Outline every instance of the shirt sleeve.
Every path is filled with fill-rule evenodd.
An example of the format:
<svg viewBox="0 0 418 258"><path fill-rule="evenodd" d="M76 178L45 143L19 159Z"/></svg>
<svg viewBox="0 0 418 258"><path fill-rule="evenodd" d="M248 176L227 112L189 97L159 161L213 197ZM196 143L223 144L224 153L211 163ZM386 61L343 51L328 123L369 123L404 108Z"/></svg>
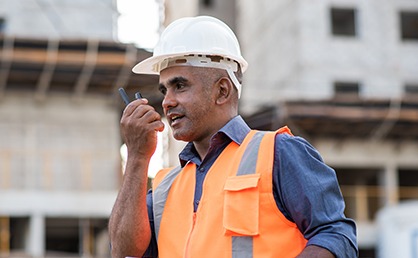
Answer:
<svg viewBox="0 0 418 258"><path fill-rule="evenodd" d="M156 238L155 236L153 211L152 190L150 189L147 194L146 200L147 204L148 217L149 217L151 232L152 234L150 243L146 251L142 257L145 258L157 258L158 256L158 250Z"/></svg>
<svg viewBox="0 0 418 258"><path fill-rule="evenodd" d="M308 241L307 245L315 245L325 248L331 252L337 257L357 257L356 225L353 220L346 218L344 214L345 204L340 190L335 171L324 163L320 155L307 141L300 137L296 137L285 134L278 134L276 137L274 166L273 177L273 191L278 207L287 218L295 223Z"/></svg>

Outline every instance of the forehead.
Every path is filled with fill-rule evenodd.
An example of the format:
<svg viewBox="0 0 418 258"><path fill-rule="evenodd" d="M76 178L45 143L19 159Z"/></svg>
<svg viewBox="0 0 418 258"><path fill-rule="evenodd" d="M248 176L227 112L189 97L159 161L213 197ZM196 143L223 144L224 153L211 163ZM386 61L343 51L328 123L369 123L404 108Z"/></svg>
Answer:
<svg viewBox="0 0 418 258"><path fill-rule="evenodd" d="M173 66L175 67L170 67L165 69L160 72L160 79L159 77L160 84L168 84L173 78L180 77L186 78L187 80L192 81L198 78L199 68L200 67L182 66Z"/></svg>

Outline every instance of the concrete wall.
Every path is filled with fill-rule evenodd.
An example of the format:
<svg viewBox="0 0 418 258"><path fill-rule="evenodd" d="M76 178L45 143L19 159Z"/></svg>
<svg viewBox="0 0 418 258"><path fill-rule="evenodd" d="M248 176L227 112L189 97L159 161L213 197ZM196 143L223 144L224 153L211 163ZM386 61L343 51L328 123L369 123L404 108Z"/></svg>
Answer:
<svg viewBox="0 0 418 258"><path fill-rule="evenodd" d="M0 17L5 18L5 29L4 33L8 35L13 35L21 37L75 39L85 39L92 38L106 40L114 40L116 37L117 15L116 0L103 0L99 1L87 0L62 0L58 1L52 0L0 0Z"/></svg>
<svg viewBox="0 0 418 258"><path fill-rule="evenodd" d="M26 236L17 236L27 238L24 252L35 257L42 257L45 253L45 218L50 217L97 218L105 219L109 217L119 186L121 175L121 167L119 149L121 145L118 126L119 114L117 110L105 100L89 98L76 100L63 96L50 96L43 102L38 102L29 94L19 94L9 93L0 101L0 217L29 217L29 225Z"/></svg>
<svg viewBox="0 0 418 258"><path fill-rule="evenodd" d="M199 11L199 15L205 15L214 16L220 19L228 25L232 30L236 32L236 1L234 0L230 0L226 1L222 0L210 0L212 1L207 1L208 3L207 4L201 3L205 1L200 1L199 8L198 13Z"/></svg>
<svg viewBox="0 0 418 258"><path fill-rule="evenodd" d="M117 109L109 105L106 100L94 99L75 101L65 97L50 97L43 103L38 103L30 96L8 95L0 103L0 155L2 162L2 179L0 185L1 189L50 190L73 191L91 191L95 190L106 191L117 189L120 157L118 151L120 144Z"/></svg>
<svg viewBox="0 0 418 258"><path fill-rule="evenodd" d="M400 35L399 10L418 10L418 2L412 0L368 1L356 0L294 1L290 0L268 1L264 0L260 1L242 0L240 4L239 27L243 53L249 64L249 68L244 77L242 111L249 112L263 105L289 99L325 99L333 96L333 82L338 81L355 81L361 84L360 94L366 98L389 98L402 96L404 84L418 81L416 70L418 66L418 43L401 41ZM356 16L357 35L352 37L333 36L331 32L330 7L347 7L357 9Z"/></svg>
<svg viewBox="0 0 418 258"><path fill-rule="evenodd" d="M121 160L119 152L121 141L119 130L120 109L109 103L108 98L88 97L74 100L72 92L59 94L50 93L44 101L37 101L31 91L15 92L9 88L0 99L0 222L1 239L0 256L15 257L45 257L47 243L48 219L70 218L79 221L80 241L80 256L91 257L93 248L92 240L96 242L95 255L105 254L99 257L110 257L108 243L106 225L100 225L100 235L96 235L90 222L95 220L106 221L110 214L121 180ZM92 38L111 41L116 39L117 16L116 0L0 0L0 18L4 19L4 30L0 33L9 36L40 39L50 38L87 40ZM8 225L7 221L13 221L14 225ZM68 232L60 232L64 238ZM9 236L12 242L9 246Z"/></svg>
<svg viewBox="0 0 418 258"><path fill-rule="evenodd" d="M173 21L183 17L195 16L198 12L198 2L195 0L164 0L164 16L163 27L169 26L168 25ZM160 1L162 0L157 0Z"/></svg>
<svg viewBox="0 0 418 258"><path fill-rule="evenodd" d="M187 0L164 0L164 8L165 18L163 23L165 27L173 21L182 17L185 17L201 15L207 15L216 17L220 19L230 26L236 32L236 0L221 1L223 0L214 0L208 1L207 5L203 3L205 1ZM162 0L157 0L158 3Z"/></svg>

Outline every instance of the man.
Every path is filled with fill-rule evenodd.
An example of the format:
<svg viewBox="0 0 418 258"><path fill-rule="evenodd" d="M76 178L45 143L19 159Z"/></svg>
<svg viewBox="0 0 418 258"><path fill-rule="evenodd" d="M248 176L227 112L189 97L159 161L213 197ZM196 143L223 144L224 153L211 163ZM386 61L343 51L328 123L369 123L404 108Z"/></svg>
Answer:
<svg viewBox="0 0 418 258"><path fill-rule="evenodd" d="M357 257L355 223L343 215L344 203L334 171L324 164L316 150L302 138L293 136L288 128L284 127L275 132L259 132L250 129L238 114L238 101L241 91L241 73L247 69L247 63L241 55L238 42L233 32L222 22L212 17L202 16L193 18L182 18L170 24L162 34L152 57L136 65L132 71L139 73L156 73L160 75L160 90L164 95L163 110L176 139L189 142L180 155L180 167L160 171L154 180L153 189L147 194L147 171L150 159L156 147L156 132L164 129L160 116L144 99L136 100L126 107L121 120L121 131L128 149L128 156L124 179L111 216L109 225L113 257L122 258L126 256L147 257L286 257Z"/></svg>

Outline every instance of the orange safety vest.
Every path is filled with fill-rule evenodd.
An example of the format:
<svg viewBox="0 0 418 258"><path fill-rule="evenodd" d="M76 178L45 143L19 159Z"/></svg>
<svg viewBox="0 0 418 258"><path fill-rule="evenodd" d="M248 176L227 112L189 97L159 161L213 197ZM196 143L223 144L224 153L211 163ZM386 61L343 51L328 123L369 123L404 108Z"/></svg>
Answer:
<svg viewBox="0 0 418 258"><path fill-rule="evenodd" d="M241 145L231 142L220 155L209 170L204 180L201 199L197 211L193 211L196 167L194 163L188 162L183 168L167 169L160 171L154 179L153 188L153 203L155 231L157 240L159 256L163 258L229 257L233 258L266 257L296 257L306 246L307 241L294 223L288 220L277 207L272 190L272 173L273 169L275 137L277 133L285 133L292 134L286 126L275 132L264 132L252 130L246 137Z"/></svg>

